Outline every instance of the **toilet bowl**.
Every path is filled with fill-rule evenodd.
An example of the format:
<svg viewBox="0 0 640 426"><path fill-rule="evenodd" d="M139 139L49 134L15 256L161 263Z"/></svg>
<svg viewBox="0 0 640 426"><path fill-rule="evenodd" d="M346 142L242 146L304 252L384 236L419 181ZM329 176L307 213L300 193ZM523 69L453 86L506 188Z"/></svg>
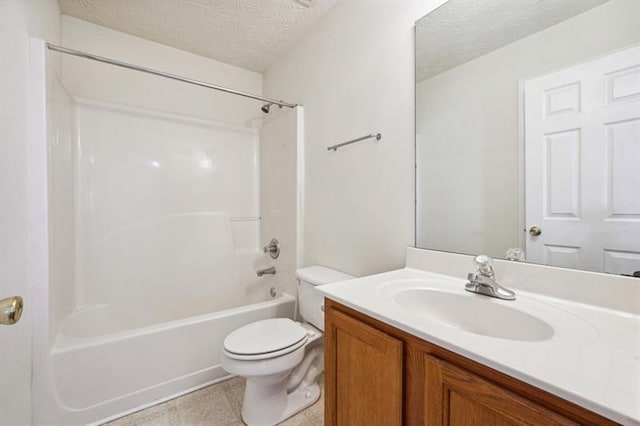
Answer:
<svg viewBox="0 0 640 426"><path fill-rule="evenodd" d="M290 417L319 400L321 390L317 383L317 378L323 371L322 331L324 327L324 318L322 310L323 296L315 287L322 285L354 278L344 273L320 266L312 266L295 271L299 282L298 297L300 314L305 322L296 322L287 318L268 319L251 323L232 332L225 339L221 359L223 367L227 372L247 378L242 409L242 419L248 426L261 425L274 425Z"/></svg>

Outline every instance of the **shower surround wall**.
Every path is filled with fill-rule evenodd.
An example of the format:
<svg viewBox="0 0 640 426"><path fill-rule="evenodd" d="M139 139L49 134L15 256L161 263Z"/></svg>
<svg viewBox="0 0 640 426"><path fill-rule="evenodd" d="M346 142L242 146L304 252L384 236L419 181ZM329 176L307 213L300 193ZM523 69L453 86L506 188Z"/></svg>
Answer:
<svg viewBox="0 0 640 426"><path fill-rule="evenodd" d="M40 90L46 95L47 168L49 285L38 290L36 321L45 327L34 330L34 399L41 402L34 409L34 421L72 424L104 421L218 380L226 375L218 361L223 338L240 325L269 317L293 317L298 244L299 206L296 165L301 148L302 107L291 110L274 109L265 123L257 102L44 50L43 44L35 42L32 51L34 69L47 69L46 82ZM255 93L261 93L261 75L64 16L61 45ZM260 249L272 236L281 239L283 253L275 263ZM279 275L258 279L255 270L276 263ZM277 298L270 297L270 287L276 287ZM60 63L59 73L47 64Z"/></svg>
<svg viewBox="0 0 640 426"><path fill-rule="evenodd" d="M47 174L49 199L48 207L49 231L49 310L48 333L54 337L63 318L76 307L75 284L76 252L76 230L74 206L74 169L75 165L74 130L74 101L62 84L59 77L61 71L50 65L61 62L52 58L47 63L46 83L47 93L47 102L46 109L49 115L47 120L48 160Z"/></svg>
<svg viewBox="0 0 640 426"><path fill-rule="evenodd" d="M75 99L75 156L76 278L75 293L63 299L76 301L71 307L127 302L132 305L173 303L180 310L181 295L190 294L189 302L216 298L222 306L237 306L260 299L264 291L254 274L254 264L259 258L259 200L258 133L254 120L261 116L259 105L241 98L74 57L52 54L62 61L62 84ZM261 75L72 18L64 16L62 20L62 42L64 46L257 93L261 92Z"/></svg>
<svg viewBox="0 0 640 426"><path fill-rule="evenodd" d="M134 310L152 304L169 304L186 315L211 309L211 299L218 299L221 308L240 306L251 300L244 285L255 279L253 264L258 256L258 223L257 130L221 125L215 123L89 102L78 102L76 109L78 159L77 178L77 285L77 298L80 305L131 303Z"/></svg>
<svg viewBox="0 0 640 426"><path fill-rule="evenodd" d="M260 130L260 200L262 216L261 225L262 244L266 244L272 237L276 237L280 244L281 252L277 260L266 256L262 260L261 267L275 266L278 274L264 276L263 281L268 286L290 294L296 294L297 288L296 269L301 266L303 243L302 237L304 192L303 191L304 169L303 165L304 149L303 107L299 106L293 109L284 109L271 108L269 115L264 117L264 122Z"/></svg>

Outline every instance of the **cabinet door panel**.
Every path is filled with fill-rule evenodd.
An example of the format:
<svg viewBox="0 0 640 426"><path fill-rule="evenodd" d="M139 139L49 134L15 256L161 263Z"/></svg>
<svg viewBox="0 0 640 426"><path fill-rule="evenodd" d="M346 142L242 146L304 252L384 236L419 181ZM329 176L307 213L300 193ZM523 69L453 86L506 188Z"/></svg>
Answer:
<svg viewBox="0 0 640 426"><path fill-rule="evenodd" d="M326 404L325 417L327 425L348 426L358 425L377 426L385 426L402 425L402 382L403 366L402 355L403 345L401 341L363 323L334 310L328 310L326 314L325 329L325 344Z"/></svg>
<svg viewBox="0 0 640 426"><path fill-rule="evenodd" d="M443 425L459 426L482 425L506 426L511 425L576 425L572 421L529 400L502 388L474 374L456 367L446 362L430 356L425 356L425 367L427 382L425 422L430 426Z"/></svg>
<svg viewBox="0 0 640 426"><path fill-rule="evenodd" d="M453 426L472 425L495 426L509 426L515 424L508 419L487 409L483 406L472 399L451 390L448 395L448 404L449 408L448 413L448 424Z"/></svg>

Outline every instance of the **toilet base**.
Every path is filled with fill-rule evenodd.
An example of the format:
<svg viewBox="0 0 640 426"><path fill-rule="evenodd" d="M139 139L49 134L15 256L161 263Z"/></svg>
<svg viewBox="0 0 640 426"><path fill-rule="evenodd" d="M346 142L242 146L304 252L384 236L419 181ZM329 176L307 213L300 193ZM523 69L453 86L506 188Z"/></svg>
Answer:
<svg viewBox="0 0 640 426"><path fill-rule="evenodd" d="M268 389L261 385L248 380L241 414L244 422L249 426L273 426L291 417L306 408L312 405L319 400L321 391L319 386L316 382L307 386L299 386L294 390L287 394L285 388L275 389L270 385Z"/></svg>
<svg viewBox="0 0 640 426"><path fill-rule="evenodd" d="M320 398L321 391L316 379L324 371L324 360L322 342L322 332L307 324L302 324L308 331L308 337L305 346L296 349L291 353L268 359L242 360L230 358L224 350L221 357L222 365L226 371L246 378L246 383L241 413L243 421L249 426L274 426L313 404Z"/></svg>

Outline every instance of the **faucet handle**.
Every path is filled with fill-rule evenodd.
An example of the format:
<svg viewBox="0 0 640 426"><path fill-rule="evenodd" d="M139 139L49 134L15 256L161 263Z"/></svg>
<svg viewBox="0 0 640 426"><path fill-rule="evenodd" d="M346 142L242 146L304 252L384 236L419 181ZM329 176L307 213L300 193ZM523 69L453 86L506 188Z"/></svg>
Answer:
<svg viewBox="0 0 640 426"><path fill-rule="evenodd" d="M272 259L277 259L280 253L280 247L279 242L276 238L272 238L269 243L268 245L264 246L263 251L265 252L263 253L268 253Z"/></svg>
<svg viewBox="0 0 640 426"><path fill-rule="evenodd" d="M476 267L479 274L485 276L493 278L494 277L494 273L492 265L493 259L486 255L479 255L474 258L473 262Z"/></svg>

